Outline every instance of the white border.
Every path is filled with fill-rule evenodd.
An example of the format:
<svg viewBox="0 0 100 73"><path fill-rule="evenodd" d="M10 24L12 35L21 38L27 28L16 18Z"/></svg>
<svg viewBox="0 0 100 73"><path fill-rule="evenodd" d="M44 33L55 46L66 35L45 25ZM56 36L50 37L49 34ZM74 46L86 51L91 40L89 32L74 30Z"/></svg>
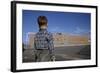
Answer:
<svg viewBox="0 0 100 73"><path fill-rule="evenodd" d="M95 28L96 30L95 22L96 24L95 18L96 20L95 16L96 10L94 9L89 8L69 7L65 6L67 7L61 6L57 6L41 5L33 5L29 4L31 5L25 4L17 4L17 23L16 21L17 25L16 23L17 29L17 39L16 44L17 42L17 49L16 47L17 51L16 50L17 54L17 62L16 60L17 64L17 70L28 69L34 69L45 68L60 67L65 67L78 66L93 65L95 65L96 61L95 63L96 56L95 58L96 51L95 47L96 47L95 43L96 41L95 37L97 37L93 34L95 34ZM91 13L91 37L92 35L91 39L92 43L91 41L91 60L85 60L73 61L69 61L53 62L48 62L32 63L22 63L22 11L23 9L28 10L36 10L51 11L55 11L70 12L78 12L87 13Z"/></svg>

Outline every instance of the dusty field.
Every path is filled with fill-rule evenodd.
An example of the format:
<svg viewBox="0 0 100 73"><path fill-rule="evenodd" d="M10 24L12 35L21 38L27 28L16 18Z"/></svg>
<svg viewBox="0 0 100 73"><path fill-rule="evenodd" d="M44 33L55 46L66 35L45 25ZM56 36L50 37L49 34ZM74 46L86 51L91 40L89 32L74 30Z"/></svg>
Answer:
<svg viewBox="0 0 100 73"><path fill-rule="evenodd" d="M91 57L91 53L90 52L91 50L90 45L82 45L80 46L67 46L59 47L55 47L55 48L54 52L56 57L56 61L61 61L74 60L79 60L90 59ZM23 56L23 62L34 62L34 49L26 49L25 51L24 49Z"/></svg>

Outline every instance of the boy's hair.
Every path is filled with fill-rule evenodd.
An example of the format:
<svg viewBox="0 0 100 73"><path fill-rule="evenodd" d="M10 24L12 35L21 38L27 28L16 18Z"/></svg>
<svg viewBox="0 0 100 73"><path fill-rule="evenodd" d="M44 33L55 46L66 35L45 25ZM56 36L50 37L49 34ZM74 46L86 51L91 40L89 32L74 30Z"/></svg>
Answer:
<svg viewBox="0 0 100 73"><path fill-rule="evenodd" d="M40 28L42 25L48 26L47 25L48 20L47 20L46 16L39 16L37 20Z"/></svg>

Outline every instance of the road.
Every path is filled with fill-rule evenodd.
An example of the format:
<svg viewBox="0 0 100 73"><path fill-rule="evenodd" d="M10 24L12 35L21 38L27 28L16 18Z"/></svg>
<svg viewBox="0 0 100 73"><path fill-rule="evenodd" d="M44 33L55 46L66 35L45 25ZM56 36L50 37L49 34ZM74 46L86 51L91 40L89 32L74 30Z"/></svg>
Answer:
<svg viewBox="0 0 100 73"><path fill-rule="evenodd" d="M90 45L85 45L81 46L65 46L59 47L55 47L54 51L56 59L56 61L61 61L74 60L79 60L90 59L91 58L90 51ZM23 62L34 62L34 49L26 49L23 53Z"/></svg>

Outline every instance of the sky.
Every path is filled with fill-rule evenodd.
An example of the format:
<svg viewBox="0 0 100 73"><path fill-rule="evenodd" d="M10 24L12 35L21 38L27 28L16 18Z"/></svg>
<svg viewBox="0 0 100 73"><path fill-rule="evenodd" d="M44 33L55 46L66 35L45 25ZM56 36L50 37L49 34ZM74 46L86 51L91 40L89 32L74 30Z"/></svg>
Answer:
<svg viewBox="0 0 100 73"><path fill-rule="evenodd" d="M36 32L34 33L38 32L39 29L38 26L37 20L38 16L43 15L41 16L46 16L48 20L48 31L52 33L60 32L61 33L66 33L76 35L80 35L88 33L90 33L91 29L90 31L91 27L91 14L89 13L84 13L68 12L62 12L46 11L41 11L27 10L23 10L22 13L22 32L23 32L22 36L23 42L27 42L26 41L27 36L26 36L28 32Z"/></svg>

